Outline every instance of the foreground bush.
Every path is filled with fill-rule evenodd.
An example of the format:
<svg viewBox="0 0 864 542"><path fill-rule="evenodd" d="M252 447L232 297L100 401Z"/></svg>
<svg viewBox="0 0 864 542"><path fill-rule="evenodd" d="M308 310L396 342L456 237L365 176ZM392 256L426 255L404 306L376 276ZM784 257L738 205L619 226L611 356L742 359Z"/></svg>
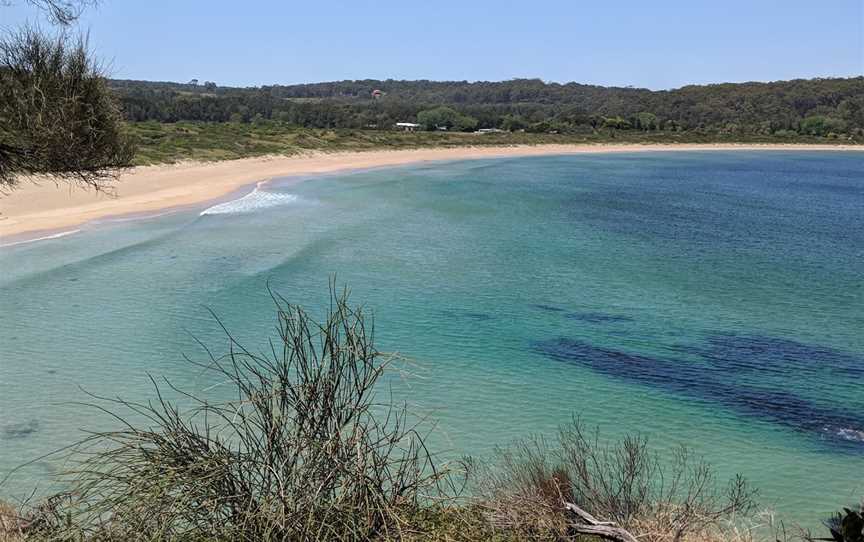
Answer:
<svg viewBox="0 0 864 542"><path fill-rule="evenodd" d="M577 418L560 430L557 440L552 444L541 438L523 440L508 448L498 449L499 465L481 468L482 473L475 476L489 511L491 521L502 528L521 530L526 537L545 538L551 535L559 539L586 531L578 529L579 517L575 518L566 511L588 511L593 516L619 525L640 540L672 541L713 538L719 529L738 517L747 517L753 509L755 493L740 476L722 486L718 485L711 467L685 447L679 447L670 458L662 458L651 451L644 436L628 436L618 443L603 444L597 433L589 434Z"/></svg>
<svg viewBox="0 0 864 542"><path fill-rule="evenodd" d="M373 334L361 309L349 307L346 295L334 296L325 323L316 324L303 309L276 298L279 339L272 342L270 355L254 354L232 340L229 354L210 357L202 366L214 372L234 390L237 400L216 404L192 395L185 396L195 405L187 412L165 399L157 385L158 400L145 405L116 401L110 411L126 426L123 430L93 435L78 449L86 457L77 470L68 503L43 516L38 531L59 538L82 535L97 540L356 540L397 535L430 496L438 495L441 478L415 429L407 423L405 408L375 401L374 387L390 361L373 346ZM145 426L128 421L124 409L135 419L147 419Z"/></svg>
<svg viewBox="0 0 864 542"><path fill-rule="evenodd" d="M98 64L94 61L83 40L72 41L63 35L53 38L33 29L25 28L18 32L6 31L0 37L0 192L14 189L22 177L39 175L97 189L105 189L121 170L130 166L133 154L132 144L124 132L120 110ZM54 16L72 16L69 3L57 3L60 7Z"/></svg>
<svg viewBox="0 0 864 542"><path fill-rule="evenodd" d="M831 538L823 538L818 540L826 540L836 542L864 542L864 501L862 501L860 512L846 507L843 511L836 514L826 522L826 526L831 534Z"/></svg>
<svg viewBox="0 0 864 542"><path fill-rule="evenodd" d="M275 296L278 335L267 354L254 354L229 337L228 354L210 355L199 365L232 391L233 401L217 403L179 391L168 383L156 386L157 400L143 405L114 399L99 407L115 416L123 429L93 435L78 445L69 491L25 510L0 505L0 541L42 541L327 541L370 540L411 542L449 540L510 542L519 540L572 541L592 535L621 542L754 541L753 529L736 529L752 510L754 494L740 477L719 486L709 465L681 446L668 458L652 452L645 437L632 436L608 445L576 419L562 428L554 442L535 437L498 450L492 463L467 462L473 495L457 499L454 471L437 467L404 407L376 399L381 377L393 359L375 350L373 326L361 309L349 306L347 294L333 295L324 323L317 323L302 309ZM167 388L192 406L185 411L162 394Z"/></svg>

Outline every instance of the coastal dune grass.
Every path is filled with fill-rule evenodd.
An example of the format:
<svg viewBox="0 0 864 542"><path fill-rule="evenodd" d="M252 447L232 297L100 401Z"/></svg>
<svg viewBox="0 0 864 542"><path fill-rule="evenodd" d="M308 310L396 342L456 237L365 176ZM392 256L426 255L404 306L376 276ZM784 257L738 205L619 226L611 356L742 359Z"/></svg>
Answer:
<svg viewBox="0 0 864 542"><path fill-rule="evenodd" d="M711 540L722 536L737 518L746 519L753 517L756 493L740 475L720 485L711 466L683 445L677 445L667 458L652 450L646 437L639 435L629 435L617 442L603 440L598 429L591 433L577 417L562 426L554 440L537 437L521 440L496 452L497 464L479 465L473 476L492 523L503 529L521 531L525 539L536 533L557 533L561 540L573 534L572 518L562 511L561 503L573 503L595 516L622 526L640 540L653 541Z"/></svg>
<svg viewBox="0 0 864 542"><path fill-rule="evenodd" d="M778 136L715 134L702 134L690 132L639 132L617 133L605 132L568 134L512 132L487 133L429 132L403 132L392 130L302 128L278 121L235 123L191 122L161 123L153 121L126 123L126 132L136 146L135 165L146 165L184 161L213 161L275 155L292 155L313 151L327 152L432 148L559 144L649 144L736 143L804 143L841 144L849 141L803 136L799 136L792 140Z"/></svg>
<svg viewBox="0 0 864 542"><path fill-rule="evenodd" d="M328 310L320 323L303 309L271 293L275 305L277 334L266 353L251 352L226 333L229 345L225 354L215 355L203 345L204 359L188 361L207 371L232 392L233 400L219 402L175 388L170 382L153 380L156 398L146 404L97 397L94 406L114 416L119 429L91 434L74 447L66 477L68 490L30 506L0 508L0 541L332 541L365 540L400 541L564 541L596 539L583 535L569 505L575 505L604 521L621 527L641 542L786 540L775 530L767 530L754 514L754 493L740 476L719 485L710 466L682 446L668 458L653 451L646 438L636 435L609 443L574 417L551 441L535 436L498 449L488 461L470 459L441 465L426 445L425 434L406 407L389 399L382 376L399 358L379 352L374 345L374 325L362 308L350 305L346 289L339 294L332 284ZM167 400L168 392L182 400Z"/></svg>

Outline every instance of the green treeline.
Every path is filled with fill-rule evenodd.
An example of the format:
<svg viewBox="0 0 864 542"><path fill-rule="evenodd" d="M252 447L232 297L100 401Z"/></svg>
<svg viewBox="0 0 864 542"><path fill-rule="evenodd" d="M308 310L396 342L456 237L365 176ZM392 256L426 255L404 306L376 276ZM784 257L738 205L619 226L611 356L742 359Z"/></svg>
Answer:
<svg viewBox="0 0 864 542"><path fill-rule="evenodd" d="M127 120L168 122L189 121L222 122L252 122L270 119L308 128L392 129L396 122L416 122L428 129L471 131L482 128L544 133L678 132L739 135L804 136L864 139L864 77L850 78L798 80L767 83L721 84L685 87L666 91L543 82L537 79L522 79L499 82L455 82L370 80L245 88L221 87L209 82L202 85L113 80L111 84L119 93Z"/></svg>

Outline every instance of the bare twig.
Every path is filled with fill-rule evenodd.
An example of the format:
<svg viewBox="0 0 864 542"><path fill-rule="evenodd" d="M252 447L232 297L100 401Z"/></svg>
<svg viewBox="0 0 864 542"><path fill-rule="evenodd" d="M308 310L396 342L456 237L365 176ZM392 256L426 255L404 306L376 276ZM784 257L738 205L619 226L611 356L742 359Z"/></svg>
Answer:
<svg viewBox="0 0 864 542"><path fill-rule="evenodd" d="M604 539L616 542L639 542L633 535L626 530L617 526L614 522L601 522L584 510L572 503L564 502L565 509L577 517L577 521L572 522L570 527L574 533L579 534L599 536Z"/></svg>

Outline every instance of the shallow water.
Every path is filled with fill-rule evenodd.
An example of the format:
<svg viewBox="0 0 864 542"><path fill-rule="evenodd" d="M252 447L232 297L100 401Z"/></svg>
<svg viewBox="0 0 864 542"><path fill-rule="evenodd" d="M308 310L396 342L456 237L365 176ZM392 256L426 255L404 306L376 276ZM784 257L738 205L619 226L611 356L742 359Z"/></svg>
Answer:
<svg viewBox="0 0 864 542"><path fill-rule="evenodd" d="M487 455L493 446L533 432L548 434L575 413L613 438L629 431L646 432L661 448L682 441L696 447L725 477L740 471L761 489L761 502L787 518L815 527L828 512L864 496L864 160L860 154L768 152L684 152L542 157L457 162L360 172L280 187L278 182L232 202L135 222L102 221L67 237L0 249L0 475L82 436L79 429L108 427L105 417L74 403L89 400L81 388L96 394L144 400L153 396L147 374L167 377L184 389L199 390L213 384L181 358L202 355L194 337L219 351L227 344L207 309L212 309L241 342L261 348L274 330L267 284L291 301L319 310L326 304L329 275L351 286L354 300L374 309L379 345L414 359L409 374L391 379L395 395L437 423L432 444L449 455ZM13 473L0 493L23 496L37 482L45 489L63 464L50 456Z"/></svg>

